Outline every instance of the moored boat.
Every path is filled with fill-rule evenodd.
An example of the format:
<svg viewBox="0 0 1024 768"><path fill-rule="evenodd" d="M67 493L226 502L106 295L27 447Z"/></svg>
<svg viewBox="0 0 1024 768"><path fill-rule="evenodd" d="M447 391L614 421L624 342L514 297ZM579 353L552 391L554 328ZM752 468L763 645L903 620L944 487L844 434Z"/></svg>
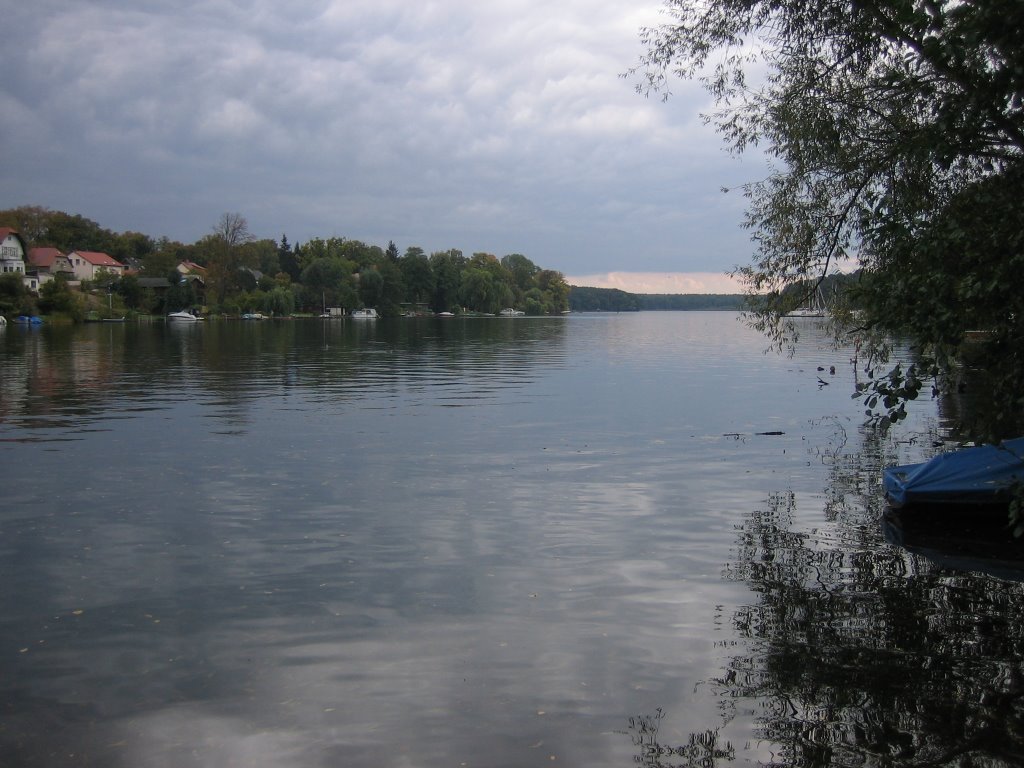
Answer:
<svg viewBox="0 0 1024 768"><path fill-rule="evenodd" d="M166 318L170 321L185 322L197 322L200 318L187 311L183 310L181 311L173 312L168 314Z"/></svg>
<svg viewBox="0 0 1024 768"><path fill-rule="evenodd" d="M805 304L790 311L784 314L784 317L792 319L807 318L823 318L827 317L829 313L823 295L819 286L813 292Z"/></svg>
<svg viewBox="0 0 1024 768"><path fill-rule="evenodd" d="M981 506L1002 505L1008 503L1012 487L1024 481L1024 437L992 445L970 447L937 455L929 461L917 464L890 467L883 471L883 481L887 500L892 507L944 505L970 505Z"/></svg>
<svg viewBox="0 0 1024 768"><path fill-rule="evenodd" d="M377 319L378 315L375 308L361 308L363 309L352 310L351 317L355 319Z"/></svg>

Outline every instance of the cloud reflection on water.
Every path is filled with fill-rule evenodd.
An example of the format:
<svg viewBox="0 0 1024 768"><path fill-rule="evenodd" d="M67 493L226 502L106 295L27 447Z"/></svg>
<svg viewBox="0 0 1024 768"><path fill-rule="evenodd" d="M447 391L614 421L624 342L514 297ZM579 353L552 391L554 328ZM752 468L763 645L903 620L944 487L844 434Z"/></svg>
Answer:
<svg viewBox="0 0 1024 768"><path fill-rule="evenodd" d="M749 516L773 490L786 489L800 504L796 520L822 532L777 539L780 568L788 547L843 545L841 523L821 525L828 470L813 448L834 438L833 425L806 417L851 407L847 391L818 391L813 366L828 353L816 347L799 361L761 357L761 340L724 315L674 314L408 326L362 331L268 324L257 331L212 326L181 338L140 328L68 365L77 348L26 344L8 358L30 384L46 370L65 371L59 387L97 430L78 443L18 445L20 472L4 471L4 486L19 507L3 509L0 575L12 589L3 597L0 633L21 648L3 693L21 714L2 747L36 757L52 747L116 766L237 765L523 764L624 765L635 757L626 718L664 708L663 736L721 728L750 760L768 757L771 747L747 742L772 694L739 702L731 720L721 722L722 689L712 684L740 654L764 649L743 646L731 619L751 604L750 579L728 577ZM59 436L31 420L39 400L19 400L1 434ZM105 390L77 386L95 370L120 349ZM32 717L44 710L59 734L47 743ZM152 407L123 420L120 405L139 398ZM137 393L118 399L120 369ZM783 436L753 435L781 423Z"/></svg>

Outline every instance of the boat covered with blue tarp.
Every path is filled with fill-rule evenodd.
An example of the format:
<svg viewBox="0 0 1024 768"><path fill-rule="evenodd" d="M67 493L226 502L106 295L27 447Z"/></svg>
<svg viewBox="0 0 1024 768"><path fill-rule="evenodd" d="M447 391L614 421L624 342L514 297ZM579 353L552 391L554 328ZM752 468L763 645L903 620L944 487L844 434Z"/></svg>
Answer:
<svg viewBox="0 0 1024 768"><path fill-rule="evenodd" d="M917 464L890 467L883 471L883 481L887 499L892 506L951 504L960 505L995 505L1008 503L1011 487L1018 482L1024 483L1024 437L996 444L965 448L937 455L929 461Z"/></svg>

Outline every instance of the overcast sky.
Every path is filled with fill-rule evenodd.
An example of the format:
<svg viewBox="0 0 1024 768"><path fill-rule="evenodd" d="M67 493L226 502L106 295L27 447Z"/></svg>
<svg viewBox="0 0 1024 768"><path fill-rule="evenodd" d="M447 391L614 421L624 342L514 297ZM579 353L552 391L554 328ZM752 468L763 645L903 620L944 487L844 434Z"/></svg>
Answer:
<svg viewBox="0 0 1024 768"><path fill-rule="evenodd" d="M541 267L561 270L573 283L683 292L723 289L712 277L750 260L749 234L741 228L743 195L720 190L764 173L754 161L733 159L699 115L711 105L697 85L678 82L668 103L635 94L632 81L620 77L641 55L638 29L659 22L661 0L305 0L0 0L8 42L0 49L1 208L32 204L83 215L114 231L134 230L191 243L208 233L224 211L244 214L255 236L297 241L338 235L372 244L496 254L522 253Z"/></svg>

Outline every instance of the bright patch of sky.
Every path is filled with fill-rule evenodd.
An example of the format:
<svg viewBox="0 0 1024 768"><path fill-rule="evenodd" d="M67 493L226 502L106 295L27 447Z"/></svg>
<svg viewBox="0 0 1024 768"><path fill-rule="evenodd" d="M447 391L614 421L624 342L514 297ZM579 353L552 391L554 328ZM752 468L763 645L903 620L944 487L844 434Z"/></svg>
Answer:
<svg viewBox="0 0 1024 768"><path fill-rule="evenodd" d="M5 24L18 41L0 49L0 130L5 154L0 169L0 208L37 204L83 215L115 231L133 230L191 243L209 232L223 212L241 212L256 236L299 242L333 235L404 248L525 255L538 265L599 284L634 274L653 289L704 284L750 258L749 234L741 228L743 196L720 192L759 175L758 162L741 162L726 154L717 135L699 117L711 104L697 84L676 82L669 102L637 95L624 73L640 56L639 27L660 23L660 0L583 1L476 0L327 0L281 3L264 0L42 0L26 4L3 0Z"/></svg>

